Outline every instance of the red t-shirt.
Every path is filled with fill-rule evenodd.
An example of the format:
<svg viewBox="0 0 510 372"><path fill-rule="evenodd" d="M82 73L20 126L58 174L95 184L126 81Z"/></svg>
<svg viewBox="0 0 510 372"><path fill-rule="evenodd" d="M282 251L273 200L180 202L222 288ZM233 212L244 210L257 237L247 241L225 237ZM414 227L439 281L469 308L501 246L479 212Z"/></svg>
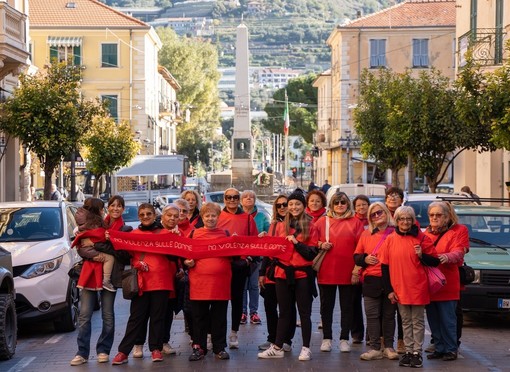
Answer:
<svg viewBox="0 0 510 372"><path fill-rule="evenodd" d="M384 238L385 240L389 235L386 230L379 231L374 234L368 230L364 231L361 236L356 247L354 254L373 254L374 249L379 245L379 247L375 255L379 260L378 264L373 265L369 265L365 267L362 271L362 280L367 276L381 277L382 275L380 259L382 243L384 243L380 241ZM391 226L388 229L394 230Z"/></svg>
<svg viewBox="0 0 510 372"><path fill-rule="evenodd" d="M190 300L230 300L231 296L230 287L231 289L231 279L232 275L231 268L231 259L224 257L219 257L215 258L207 258L195 260L195 266L189 269L190 295ZM199 228L194 230L192 238L199 240L207 240L226 237L227 233L223 229L217 228L213 229Z"/></svg>
<svg viewBox="0 0 510 372"><path fill-rule="evenodd" d="M296 267L305 266L311 266L314 261L308 261L303 258L295 249L289 261L279 260L283 265ZM309 234L308 239L305 240L302 233L298 234L296 238L298 241L303 243L308 246L317 246L318 242L318 233L316 228L310 221L309 230ZM286 234L285 227L285 223L279 223L276 228L275 236L286 237L287 235L291 235L295 233L295 229L290 229L289 234ZM281 267L277 266L275 270L275 278L286 279L285 271ZM306 273L302 271L295 271L295 279L305 278L308 277Z"/></svg>
<svg viewBox="0 0 510 372"><path fill-rule="evenodd" d="M254 219L252 215L243 212L234 214L229 212L224 209L221 213L218 221L217 228L221 229L226 230L232 235L236 234L238 235L253 236L257 236L258 234L257 226Z"/></svg>
<svg viewBox="0 0 510 372"><path fill-rule="evenodd" d="M419 231L417 237L410 235L400 235L395 232L391 233L385 241L379 250L380 254L380 262L389 266L391 282L394 291L398 297L398 303L405 305L426 305L430 303L430 299L427 275L423 266L415 252L414 246L419 244L422 248L422 252L437 257L437 254L432 242L426 235Z"/></svg>
<svg viewBox="0 0 510 372"><path fill-rule="evenodd" d="M363 223L357 218L353 217L349 218L332 218L324 216L320 218L316 224L319 236L319 241L326 242L326 218L329 218L329 241L333 246L326 254L317 275L318 284L341 285L351 285L352 272L355 265L353 256L356 246L361 235L364 231Z"/></svg>

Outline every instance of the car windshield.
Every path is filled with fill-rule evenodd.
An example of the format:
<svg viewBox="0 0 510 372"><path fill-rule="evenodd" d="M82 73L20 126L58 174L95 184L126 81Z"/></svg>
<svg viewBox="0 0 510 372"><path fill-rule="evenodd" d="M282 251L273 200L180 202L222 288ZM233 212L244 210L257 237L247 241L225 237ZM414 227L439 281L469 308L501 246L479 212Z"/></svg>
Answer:
<svg viewBox="0 0 510 372"><path fill-rule="evenodd" d="M63 229L62 216L59 208L51 208L31 207L29 208L0 208L0 242L31 241L41 241L57 239L63 236Z"/></svg>
<svg viewBox="0 0 510 372"><path fill-rule="evenodd" d="M126 205L123 213L122 218L125 222L132 222L139 221L138 214L138 207L133 205Z"/></svg>
<svg viewBox="0 0 510 372"><path fill-rule="evenodd" d="M490 215L468 214L458 214L459 219L459 223L463 224L469 229L469 237L473 239L470 247L493 245L503 247L510 247L510 215Z"/></svg>

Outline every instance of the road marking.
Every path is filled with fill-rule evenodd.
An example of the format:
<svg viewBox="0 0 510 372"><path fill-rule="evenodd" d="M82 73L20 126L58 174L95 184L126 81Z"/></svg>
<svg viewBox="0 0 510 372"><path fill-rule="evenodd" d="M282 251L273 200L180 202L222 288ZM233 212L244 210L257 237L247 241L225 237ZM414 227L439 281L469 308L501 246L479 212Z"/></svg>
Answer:
<svg viewBox="0 0 510 372"><path fill-rule="evenodd" d="M7 372L16 372L23 371L32 361L36 359L35 357L24 357L15 365L8 370Z"/></svg>
<svg viewBox="0 0 510 372"><path fill-rule="evenodd" d="M59 342L64 336L62 335L56 335L52 337L43 343L47 344L55 344Z"/></svg>

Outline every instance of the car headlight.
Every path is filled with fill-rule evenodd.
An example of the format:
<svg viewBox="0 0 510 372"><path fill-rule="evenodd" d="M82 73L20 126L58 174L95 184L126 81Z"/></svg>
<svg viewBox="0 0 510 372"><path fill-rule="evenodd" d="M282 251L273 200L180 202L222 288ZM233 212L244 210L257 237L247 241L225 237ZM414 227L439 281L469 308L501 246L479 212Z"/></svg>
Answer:
<svg viewBox="0 0 510 372"><path fill-rule="evenodd" d="M476 269L474 270L475 278L472 283L473 284L480 284L481 271Z"/></svg>
<svg viewBox="0 0 510 372"><path fill-rule="evenodd" d="M58 269L62 262L63 258L62 256L52 260L36 263L32 265L24 272L20 275L22 278L29 279L44 275L54 271Z"/></svg>

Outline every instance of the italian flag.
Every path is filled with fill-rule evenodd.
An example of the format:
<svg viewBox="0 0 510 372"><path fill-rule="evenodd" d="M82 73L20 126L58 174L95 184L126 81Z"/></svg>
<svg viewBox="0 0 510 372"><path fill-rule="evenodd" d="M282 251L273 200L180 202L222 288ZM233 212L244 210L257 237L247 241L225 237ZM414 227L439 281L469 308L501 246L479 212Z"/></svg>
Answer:
<svg viewBox="0 0 510 372"><path fill-rule="evenodd" d="M285 108L283 116L284 122L284 135L288 135L289 134L290 120L289 114L288 101L287 93L285 90Z"/></svg>

